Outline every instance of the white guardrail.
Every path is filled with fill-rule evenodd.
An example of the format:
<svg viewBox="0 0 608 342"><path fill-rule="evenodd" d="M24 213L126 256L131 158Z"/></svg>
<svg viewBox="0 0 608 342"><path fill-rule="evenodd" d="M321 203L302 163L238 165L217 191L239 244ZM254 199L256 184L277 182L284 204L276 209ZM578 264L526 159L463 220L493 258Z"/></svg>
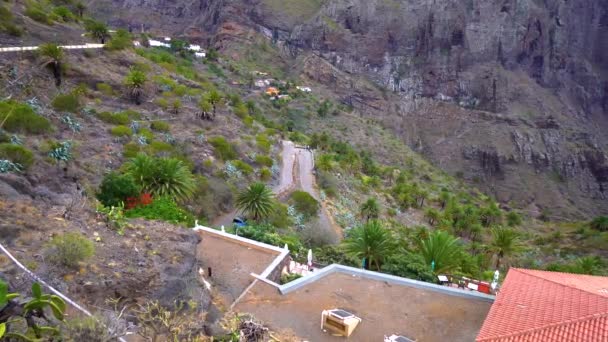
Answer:
<svg viewBox="0 0 608 342"><path fill-rule="evenodd" d="M59 46L60 48L68 50L73 49L96 49L103 48L106 44L95 44L88 43L81 45L67 45ZM0 47L0 52L13 52L30 51L37 50L40 46L24 46L22 47Z"/></svg>

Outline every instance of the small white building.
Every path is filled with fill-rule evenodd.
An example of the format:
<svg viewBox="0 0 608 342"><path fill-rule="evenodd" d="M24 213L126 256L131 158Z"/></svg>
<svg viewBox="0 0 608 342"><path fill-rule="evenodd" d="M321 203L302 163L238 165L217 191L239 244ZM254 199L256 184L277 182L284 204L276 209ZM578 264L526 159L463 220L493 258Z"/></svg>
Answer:
<svg viewBox="0 0 608 342"><path fill-rule="evenodd" d="M296 86L296 89L300 90L300 91L308 93L312 92L312 89L310 87L300 86Z"/></svg>
<svg viewBox="0 0 608 342"><path fill-rule="evenodd" d="M188 46L188 50L197 52L202 50L200 45L196 44L191 44Z"/></svg>
<svg viewBox="0 0 608 342"><path fill-rule="evenodd" d="M206 57L206 53L204 52L195 52L194 55L195 53L195 57L200 58L204 58Z"/></svg>
<svg viewBox="0 0 608 342"><path fill-rule="evenodd" d="M152 47L163 47L170 48L170 44L159 41L158 40L150 39L149 41L149 45Z"/></svg>
<svg viewBox="0 0 608 342"><path fill-rule="evenodd" d="M133 41L133 45L136 47L140 47L141 45L142 44L138 41Z"/></svg>

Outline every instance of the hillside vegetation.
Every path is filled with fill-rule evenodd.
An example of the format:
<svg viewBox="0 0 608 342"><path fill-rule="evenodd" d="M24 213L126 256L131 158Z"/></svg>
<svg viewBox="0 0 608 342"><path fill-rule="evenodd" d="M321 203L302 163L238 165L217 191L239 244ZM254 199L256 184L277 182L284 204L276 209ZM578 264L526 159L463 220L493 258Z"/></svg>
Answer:
<svg viewBox="0 0 608 342"><path fill-rule="evenodd" d="M302 262L308 249L314 249L317 263L340 263L436 283L436 274L448 273L489 280L495 270L516 266L605 275L608 232L605 216L589 222L549 222L532 217L501 203L433 166L377 122L362 115L325 86L311 79L302 58L285 57L271 41L257 36L248 43L224 47L219 52L208 46L207 58L198 58L184 48L187 42L174 37L170 48L145 47L148 35L132 35L125 30L112 31L78 11L79 3L68 3L64 9L56 3L33 2L14 14L21 20L35 20L46 26L59 22L85 34L86 39L108 41L106 49L65 52L51 41L30 54L0 56L0 178L0 241L18 252L18 258L30 269L85 303L118 313L123 307L142 324L138 332L145 338L171 337L177 341L210 334L195 322L225 328L217 335L228 338L236 334L221 319L225 309L198 281L195 253L198 237L189 230L197 220L204 225L237 208L250 219L237 234L281 247L287 244L294 257ZM315 154L315 181L320 193L319 200L305 191L294 191L278 201L270 189L279 182L281 141L285 139L312 148ZM31 284L13 282L20 272L6 258L0 258L0 277L17 291L28 292ZM287 1L282 9L294 17L313 13L322 1ZM343 241L334 245L322 231L320 215L327 212L343 234ZM261 79L271 79L268 84L279 89L281 97L265 95L265 88L254 85ZM61 334L74 337L82 325L74 319ZM165 308L170 322L157 331L160 308ZM132 47L133 38L143 43L141 47ZM49 9L54 14L49 18L41 18ZM312 87L312 92L302 91L298 86ZM104 329L92 323L87 329ZM359 83L373 87L361 78Z"/></svg>

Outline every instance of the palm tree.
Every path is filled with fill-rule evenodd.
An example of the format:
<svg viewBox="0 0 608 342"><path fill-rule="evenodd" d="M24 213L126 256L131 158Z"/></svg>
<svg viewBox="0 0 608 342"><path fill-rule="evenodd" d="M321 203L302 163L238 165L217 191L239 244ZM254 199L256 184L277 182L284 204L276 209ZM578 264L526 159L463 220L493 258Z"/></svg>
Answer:
<svg viewBox="0 0 608 342"><path fill-rule="evenodd" d="M199 103L200 115L201 119L212 121L214 117L210 114L211 110L212 110L212 106L208 101L203 99Z"/></svg>
<svg viewBox="0 0 608 342"><path fill-rule="evenodd" d="M155 196L167 196L177 200L189 199L194 194L196 187L195 178L185 164L180 160L173 158L154 158L143 154L139 154L126 165L127 174L131 175L144 192L148 192Z"/></svg>
<svg viewBox="0 0 608 342"><path fill-rule="evenodd" d="M444 190L443 192L442 190L439 196L439 200L441 205L441 209L444 209L446 205L452 196L453 195L449 192Z"/></svg>
<svg viewBox="0 0 608 342"><path fill-rule="evenodd" d="M82 2L80 1L76 3L75 7L78 17L82 18L86 9L86 5Z"/></svg>
<svg viewBox="0 0 608 342"><path fill-rule="evenodd" d="M587 256L576 259L574 264L573 271L574 273L587 274L597 274L598 270L602 265L601 259L596 256Z"/></svg>
<svg viewBox="0 0 608 342"><path fill-rule="evenodd" d="M499 269L501 261L504 257L508 257L517 253L521 248L521 246L519 238L519 234L515 231L509 228L496 227L491 230L493 238L488 250L496 255L496 264L495 268Z"/></svg>
<svg viewBox="0 0 608 342"><path fill-rule="evenodd" d="M502 213L500 209L496 203L492 202L489 206L481 209L480 212L481 222L483 226L488 227L494 224L499 224L502 219Z"/></svg>
<svg viewBox="0 0 608 342"><path fill-rule="evenodd" d="M85 30L94 38L98 40L104 45L106 39L110 36L107 26L104 23L93 20L87 20L85 23Z"/></svg>
<svg viewBox="0 0 608 342"><path fill-rule="evenodd" d="M364 268L366 269L375 264L377 270L380 270L383 262L391 253L393 249L393 235L377 220L372 220L352 230L349 237L344 241L344 247L347 254L353 257L364 260Z"/></svg>
<svg viewBox="0 0 608 342"><path fill-rule="evenodd" d="M590 227L593 229L600 231L608 231L608 216L598 216L590 222Z"/></svg>
<svg viewBox="0 0 608 342"><path fill-rule="evenodd" d="M47 59L46 64L50 66L53 72L55 79L55 83L58 88L61 84L61 80L62 70L61 63L63 59L63 50L56 44L49 43L40 45L39 49L39 54Z"/></svg>
<svg viewBox="0 0 608 342"><path fill-rule="evenodd" d="M125 79L125 84L130 90L131 96L137 105L141 104L141 97L143 93L143 87L147 79L146 75L141 71L137 69L131 69L131 70Z"/></svg>
<svg viewBox="0 0 608 342"><path fill-rule="evenodd" d="M444 231L436 230L429 234L427 238L419 242L419 252L424 259L426 264L436 273L443 273L457 269L459 266L463 250L461 245L459 243L459 238L457 238Z"/></svg>
<svg viewBox="0 0 608 342"><path fill-rule="evenodd" d="M425 217L427 218L430 225L434 225L440 220L441 216L440 212L437 209L433 208L427 208L429 209L425 210Z"/></svg>
<svg viewBox="0 0 608 342"><path fill-rule="evenodd" d="M238 195L236 202L238 208L243 211L253 216L253 219L257 221L268 216L272 213L274 206L274 196L272 192L265 184L257 182L252 184Z"/></svg>
<svg viewBox="0 0 608 342"><path fill-rule="evenodd" d="M368 200L361 205L360 210L361 216L365 218L367 222L371 219L377 219L379 216L380 210L379 205L376 199L374 198L369 198Z"/></svg>
<svg viewBox="0 0 608 342"><path fill-rule="evenodd" d="M212 105L213 113L214 117L215 116L217 107L220 102L222 101L222 97L220 93L219 92L215 90L211 90L210 92L205 95L205 99L208 103Z"/></svg>

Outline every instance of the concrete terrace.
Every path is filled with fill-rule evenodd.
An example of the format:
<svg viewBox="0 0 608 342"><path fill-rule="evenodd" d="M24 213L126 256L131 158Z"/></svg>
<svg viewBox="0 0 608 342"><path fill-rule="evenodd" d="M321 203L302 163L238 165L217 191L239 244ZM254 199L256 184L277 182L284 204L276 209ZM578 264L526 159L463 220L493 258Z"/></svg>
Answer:
<svg viewBox="0 0 608 342"><path fill-rule="evenodd" d="M196 230L202 238L197 250L197 256L205 277L214 285L215 289L222 297L227 305L233 303L256 279L252 277L250 273L264 274L265 270L274 263L277 258L281 257L276 263L285 258L288 251L284 249L243 238L206 227L196 226ZM208 267L212 269L212 276L208 277ZM267 275L275 266L266 273Z"/></svg>
<svg viewBox="0 0 608 342"><path fill-rule="evenodd" d="M276 284L277 276L286 260L287 250L207 228L198 226L202 239L199 254L203 264L213 266L213 276L210 280L220 293L227 297L232 304L234 311L252 314L273 330L295 335L309 341L335 341L344 339L322 331L320 327L321 311L329 309L340 308L351 312L361 318L362 322L350 337L350 341L382 341L383 335L403 335L417 341L474 341L493 302L494 296L422 282L335 264L285 285Z"/></svg>

